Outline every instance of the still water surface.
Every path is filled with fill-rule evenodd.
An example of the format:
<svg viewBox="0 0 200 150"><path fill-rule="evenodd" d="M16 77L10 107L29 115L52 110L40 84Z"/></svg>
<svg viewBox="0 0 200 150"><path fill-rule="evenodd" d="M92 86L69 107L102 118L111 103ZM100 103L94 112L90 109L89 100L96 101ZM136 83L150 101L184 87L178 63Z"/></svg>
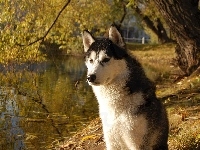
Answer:
<svg viewBox="0 0 200 150"><path fill-rule="evenodd" d="M12 150L31 149L38 150L53 149L59 142L68 138L72 134L81 128L82 128L91 120L98 116L98 111L97 102L90 88L85 81L86 81L86 69L82 58L70 57L58 60L53 60L45 62L32 64L18 65L9 65L9 67L0 66L0 150Z"/></svg>

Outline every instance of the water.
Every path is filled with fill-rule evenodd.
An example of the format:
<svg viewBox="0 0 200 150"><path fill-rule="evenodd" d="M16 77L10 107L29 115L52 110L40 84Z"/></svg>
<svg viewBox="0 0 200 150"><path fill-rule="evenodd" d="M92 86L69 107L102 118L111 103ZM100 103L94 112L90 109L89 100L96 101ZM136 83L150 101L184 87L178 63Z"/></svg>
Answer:
<svg viewBox="0 0 200 150"><path fill-rule="evenodd" d="M82 128L87 125L88 122L98 116L98 111L97 102L91 90L85 81L86 79L86 69L82 58L68 57L66 59L54 60L40 63L19 65L10 65L7 67L0 66L0 142L0 150L12 150L31 149L38 150L53 149L60 141L65 140L71 135Z"/></svg>

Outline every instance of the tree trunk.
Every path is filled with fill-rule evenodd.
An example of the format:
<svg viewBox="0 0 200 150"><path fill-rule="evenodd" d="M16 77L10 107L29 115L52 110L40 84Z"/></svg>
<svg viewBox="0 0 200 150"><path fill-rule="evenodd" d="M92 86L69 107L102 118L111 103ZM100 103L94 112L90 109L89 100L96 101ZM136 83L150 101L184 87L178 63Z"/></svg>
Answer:
<svg viewBox="0 0 200 150"><path fill-rule="evenodd" d="M139 7L132 7L135 11L142 19L143 23L157 35L158 39L159 42L163 44L163 43L172 42L172 41L168 36L166 31L161 22L159 18L156 21L157 26L155 26L153 21L151 21L151 19L147 16L142 14L141 9L140 11Z"/></svg>
<svg viewBox="0 0 200 150"><path fill-rule="evenodd" d="M182 71L187 75L193 74L191 73L196 70L200 64L200 60L199 62L200 56L200 11L198 8L198 4L199 0L153 0L168 24L170 28L174 34L176 38L177 44L176 50L175 50L177 55L176 60L177 58L177 63Z"/></svg>
<svg viewBox="0 0 200 150"><path fill-rule="evenodd" d="M168 36L166 31L165 28L164 28L162 23L159 18L156 20L157 26L157 31L158 41L163 44L164 43L172 42L173 40L168 37L170 36Z"/></svg>

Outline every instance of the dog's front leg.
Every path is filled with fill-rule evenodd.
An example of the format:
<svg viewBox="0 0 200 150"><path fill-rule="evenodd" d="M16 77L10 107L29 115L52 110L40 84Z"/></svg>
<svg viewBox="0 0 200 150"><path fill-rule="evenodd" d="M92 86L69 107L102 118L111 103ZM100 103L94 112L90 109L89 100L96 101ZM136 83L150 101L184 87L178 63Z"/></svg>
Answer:
<svg viewBox="0 0 200 150"><path fill-rule="evenodd" d="M115 139L113 138L115 137L112 137L108 138L110 137L104 135L104 137L106 145L106 150L121 150L121 147L117 144Z"/></svg>

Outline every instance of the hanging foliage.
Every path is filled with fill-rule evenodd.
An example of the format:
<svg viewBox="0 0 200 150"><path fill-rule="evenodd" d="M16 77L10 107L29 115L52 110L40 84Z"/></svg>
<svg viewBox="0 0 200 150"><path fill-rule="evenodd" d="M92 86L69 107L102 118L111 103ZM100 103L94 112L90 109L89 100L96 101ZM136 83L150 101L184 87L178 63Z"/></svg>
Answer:
<svg viewBox="0 0 200 150"><path fill-rule="evenodd" d="M110 24L116 20L119 20L123 12L123 8L119 8L113 7L114 3L107 0L93 0L95 1L81 0L69 1L67 8L63 9L61 14L61 10L66 2L65 0L42 0L44 1L36 0L32 1L20 0L16 1L12 0L0 0L0 10L1 14L0 23L0 35L1 33L0 43L1 50L0 57L0 63L16 62L35 61L43 60L44 55L39 49L39 47L43 47L41 43L55 44L67 54L72 53L82 53L82 46L80 37L82 30L87 29L91 31L96 31L100 33L105 32L105 30ZM114 11L115 8L119 11ZM44 48L48 45L43 45ZM54 19L57 17L57 20Z"/></svg>

